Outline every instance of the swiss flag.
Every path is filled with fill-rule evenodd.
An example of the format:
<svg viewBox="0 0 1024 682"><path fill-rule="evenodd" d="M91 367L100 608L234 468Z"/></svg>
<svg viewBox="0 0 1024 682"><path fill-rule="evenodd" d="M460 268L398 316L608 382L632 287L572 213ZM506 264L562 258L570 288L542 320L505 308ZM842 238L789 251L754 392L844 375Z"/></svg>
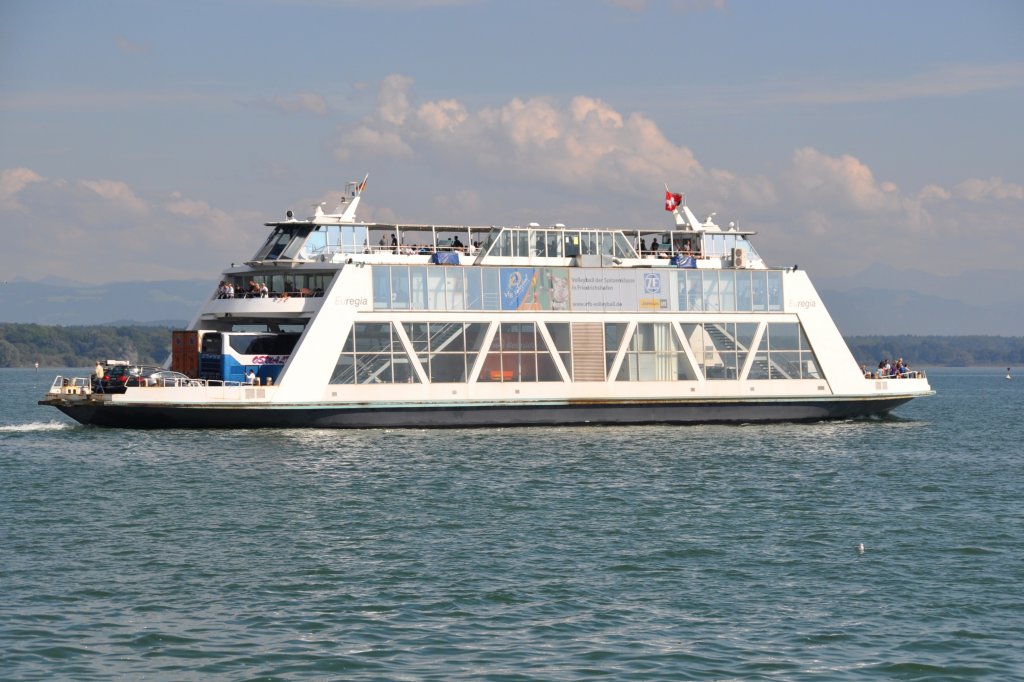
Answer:
<svg viewBox="0 0 1024 682"><path fill-rule="evenodd" d="M672 193L666 190L665 205L665 211L673 211L682 203L682 195L677 193Z"/></svg>

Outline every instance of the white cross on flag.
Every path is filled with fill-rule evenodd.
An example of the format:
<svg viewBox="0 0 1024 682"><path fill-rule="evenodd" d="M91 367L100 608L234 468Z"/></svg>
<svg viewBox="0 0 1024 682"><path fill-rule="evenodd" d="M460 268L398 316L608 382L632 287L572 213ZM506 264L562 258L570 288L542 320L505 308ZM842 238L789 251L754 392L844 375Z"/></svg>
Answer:
<svg viewBox="0 0 1024 682"><path fill-rule="evenodd" d="M682 200L682 195L677 193L672 193L666 190L665 207L665 211L674 211L680 204Z"/></svg>

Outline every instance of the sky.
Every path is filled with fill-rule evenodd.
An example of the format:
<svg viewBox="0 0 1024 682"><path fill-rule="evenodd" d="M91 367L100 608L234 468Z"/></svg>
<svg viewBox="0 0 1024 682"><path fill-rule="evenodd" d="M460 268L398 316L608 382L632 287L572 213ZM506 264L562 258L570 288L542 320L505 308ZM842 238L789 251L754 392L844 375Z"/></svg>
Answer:
<svg viewBox="0 0 1024 682"><path fill-rule="evenodd" d="M334 206L347 181L370 176L358 217L365 220L452 224L659 227L672 224L663 207L665 186L684 194L694 213L759 232L754 246L771 265L794 264L823 278L848 277L881 265L949 276L989 268L1024 269L1024 4L1015 0L769 1L765 0L2 0L0 18L0 281L64 278L88 282L216 278L223 267L250 258L267 234L263 223L291 211L308 216L317 202Z"/></svg>

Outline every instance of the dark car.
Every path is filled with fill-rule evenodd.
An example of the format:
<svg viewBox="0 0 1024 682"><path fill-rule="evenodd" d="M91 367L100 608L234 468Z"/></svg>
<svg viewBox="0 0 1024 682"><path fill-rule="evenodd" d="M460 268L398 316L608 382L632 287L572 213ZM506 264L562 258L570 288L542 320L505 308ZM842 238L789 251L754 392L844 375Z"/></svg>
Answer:
<svg viewBox="0 0 1024 682"><path fill-rule="evenodd" d="M154 368L149 367L140 369L139 373L131 374L127 379L125 385L128 387L150 387L159 386L163 387L184 386L190 385L193 380L185 374L178 372L161 368Z"/></svg>
<svg viewBox="0 0 1024 682"><path fill-rule="evenodd" d="M161 368L124 364L106 366L102 380L98 385L94 386L94 391L109 393L123 393L130 380L147 370L154 371Z"/></svg>

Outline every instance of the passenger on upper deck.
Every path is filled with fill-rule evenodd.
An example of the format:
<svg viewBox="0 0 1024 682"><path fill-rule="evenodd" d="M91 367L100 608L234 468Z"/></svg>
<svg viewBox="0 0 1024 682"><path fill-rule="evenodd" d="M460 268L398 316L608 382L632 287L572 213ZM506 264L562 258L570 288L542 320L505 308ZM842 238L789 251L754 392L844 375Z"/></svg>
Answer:
<svg viewBox="0 0 1024 682"><path fill-rule="evenodd" d="M451 245L453 249L461 251L464 249L464 246L457 235L456 235L452 241Z"/></svg>

